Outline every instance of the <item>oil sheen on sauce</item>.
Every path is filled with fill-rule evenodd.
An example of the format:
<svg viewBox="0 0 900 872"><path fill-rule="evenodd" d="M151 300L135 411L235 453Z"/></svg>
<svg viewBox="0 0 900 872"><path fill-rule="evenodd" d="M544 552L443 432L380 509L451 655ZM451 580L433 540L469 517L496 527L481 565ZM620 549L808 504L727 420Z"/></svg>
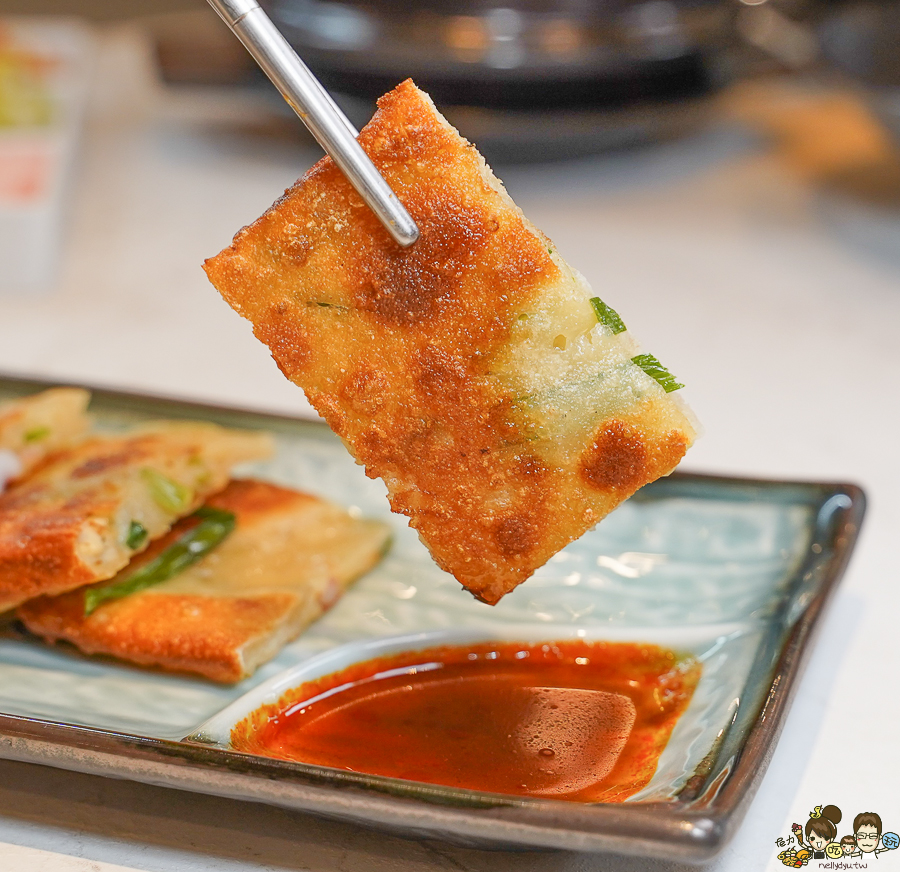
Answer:
<svg viewBox="0 0 900 872"><path fill-rule="evenodd" d="M687 706L700 675L700 664L692 658L653 645L570 640L532 644L502 642L427 649L362 662L289 691L276 704L260 707L232 729L232 745L236 750L347 770L494 793L593 802L621 802L648 783L675 724Z"/></svg>

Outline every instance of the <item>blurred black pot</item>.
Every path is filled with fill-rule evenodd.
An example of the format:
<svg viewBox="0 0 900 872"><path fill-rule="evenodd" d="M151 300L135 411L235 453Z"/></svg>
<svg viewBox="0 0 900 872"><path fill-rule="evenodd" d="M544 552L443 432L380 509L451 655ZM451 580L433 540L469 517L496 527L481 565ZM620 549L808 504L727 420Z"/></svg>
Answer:
<svg viewBox="0 0 900 872"><path fill-rule="evenodd" d="M705 118L708 96L730 77L722 68L735 8L722 0L612 0L606 4L584 0L500 0L496 3L473 0L402 2L398 0L363 0L351 3L326 0L267 0L266 9L311 68L331 90L369 102L408 76L430 93L457 126L493 156L513 159L559 157L680 134Z"/></svg>
<svg viewBox="0 0 900 872"><path fill-rule="evenodd" d="M865 89L875 110L900 139L900 0L413 0L262 0L271 17L359 126L371 117L373 99L409 76L429 92L454 124L494 161L562 158L682 135L699 127L711 114L711 95L732 81L772 70L840 70ZM163 72L172 81L263 81L242 49L209 10L198 18L164 16L155 27Z"/></svg>

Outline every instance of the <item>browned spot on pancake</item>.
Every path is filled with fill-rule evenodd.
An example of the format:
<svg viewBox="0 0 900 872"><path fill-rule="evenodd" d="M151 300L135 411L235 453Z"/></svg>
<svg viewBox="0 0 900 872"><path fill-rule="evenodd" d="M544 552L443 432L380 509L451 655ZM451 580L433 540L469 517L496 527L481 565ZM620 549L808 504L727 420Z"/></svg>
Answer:
<svg viewBox="0 0 900 872"><path fill-rule="evenodd" d="M137 440L127 444L124 450L113 452L92 458L74 469L71 474L72 478L79 479L102 474L118 468L127 466L145 453Z"/></svg>
<svg viewBox="0 0 900 872"><path fill-rule="evenodd" d="M527 553L535 547L538 541L538 532L532 519L526 515L519 514L506 517L498 522L494 529L494 537L501 552L509 557Z"/></svg>
<svg viewBox="0 0 900 872"><path fill-rule="evenodd" d="M361 269L358 280L353 282L356 306L395 324L408 325L428 320L438 315L442 304L453 299L465 274L471 269L479 253L485 248L491 232L483 210L469 208L449 200L433 200L417 219L421 235L416 244L408 249L384 248L373 250Z"/></svg>
<svg viewBox="0 0 900 872"><path fill-rule="evenodd" d="M603 425L596 433L593 444L581 458L581 476L587 483L597 488L619 490L636 488L646 479L647 469L647 451L641 435L617 420L611 420Z"/></svg>
<svg viewBox="0 0 900 872"><path fill-rule="evenodd" d="M283 302L270 306L267 316L259 321L254 327L254 334L270 348L273 357L279 368L288 378L292 378L306 366L311 356L311 347L305 331L292 312L292 307Z"/></svg>

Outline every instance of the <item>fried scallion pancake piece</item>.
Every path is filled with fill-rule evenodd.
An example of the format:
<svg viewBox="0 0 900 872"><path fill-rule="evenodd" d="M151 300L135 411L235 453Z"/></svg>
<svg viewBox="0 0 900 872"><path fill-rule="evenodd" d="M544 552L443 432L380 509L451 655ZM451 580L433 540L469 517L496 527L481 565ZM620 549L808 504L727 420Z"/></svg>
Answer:
<svg viewBox="0 0 900 872"><path fill-rule="evenodd" d="M0 403L0 492L6 482L26 475L52 453L71 446L86 435L89 423L86 411L90 398L89 391L76 388L52 388L33 395Z"/></svg>
<svg viewBox="0 0 900 872"><path fill-rule="evenodd" d="M137 663L197 673L215 681L234 682L252 673L333 604L349 584L377 563L389 543L389 528L381 522L353 518L344 509L310 495L259 481L237 480L205 504L236 514L236 529L214 551L176 577L141 592L102 605L85 617L83 589L57 597L40 597L21 606L17 614L31 631L50 640L68 640L85 652L108 654ZM191 526L192 519L184 519L133 562L120 578L160 553Z"/></svg>
<svg viewBox="0 0 900 872"><path fill-rule="evenodd" d="M122 435L93 437L54 455L30 477L0 495L0 612L43 594L56 594L113 576L152 541L167 532L175 521L195 510L209 496L225 487L236 464L268 457L272 449L271 437L266 433L232 430L201 422L161 422L148 424Z"/></svg>
<svg viewBox="0 0 900 872"><path fill-rule="evenodd" d="M422 238L406 250L394 243L328 157L319 162L256 222L240 231L228 248L204 264L209 278L229 304L249 321L286 376L298 385L371 476L385 479L393 510L406 514L437 562L481 600L494 603L644 484L672 471L696 435L688 408L666 391L677 386L671 376L665 387L650 374L655 359L639 356L635 342L544 235L526 220L477 152L439 114L427 96L408 81L386 95L358 139L418 224Z"/></svg>

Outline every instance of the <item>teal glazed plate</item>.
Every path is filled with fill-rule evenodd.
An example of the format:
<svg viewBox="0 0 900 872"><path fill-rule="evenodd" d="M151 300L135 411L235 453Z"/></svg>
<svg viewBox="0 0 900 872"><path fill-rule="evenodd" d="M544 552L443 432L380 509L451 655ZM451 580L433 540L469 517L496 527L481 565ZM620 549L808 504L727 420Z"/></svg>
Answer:
<svg viewBox="0 0 900 872"><path fill-rule="evenodd" d="M864 513L864 494L854 485L738 479L680 473L649 485L492 608L476 601L435 565L404 518L390 513L384 485L365 476L330 430L320 423L98 390L90 407L98 429L114 430L155 418L190 418L274 432L279 447L275 459L238 470L315 493L393 525L394 545L383 562L359 581L334 608L251 678L229 687L82 655L69 646L50 647L25 633L12 619L0 623L0 757L280 806L345 819L415 837L439 838L482 848L561 848L704 861L720 851L739 824L773 751L815 630L848 562ZM451 642L556 640L564 638L652 643L692 653L703 665L701 681L665 748L654 777L640 792L621 804L595 804L513 797L408 781L234 752L229 745L229 725L272 695L367 657ZM51 386L40 382L0 377L0 401Z"/></svg>

